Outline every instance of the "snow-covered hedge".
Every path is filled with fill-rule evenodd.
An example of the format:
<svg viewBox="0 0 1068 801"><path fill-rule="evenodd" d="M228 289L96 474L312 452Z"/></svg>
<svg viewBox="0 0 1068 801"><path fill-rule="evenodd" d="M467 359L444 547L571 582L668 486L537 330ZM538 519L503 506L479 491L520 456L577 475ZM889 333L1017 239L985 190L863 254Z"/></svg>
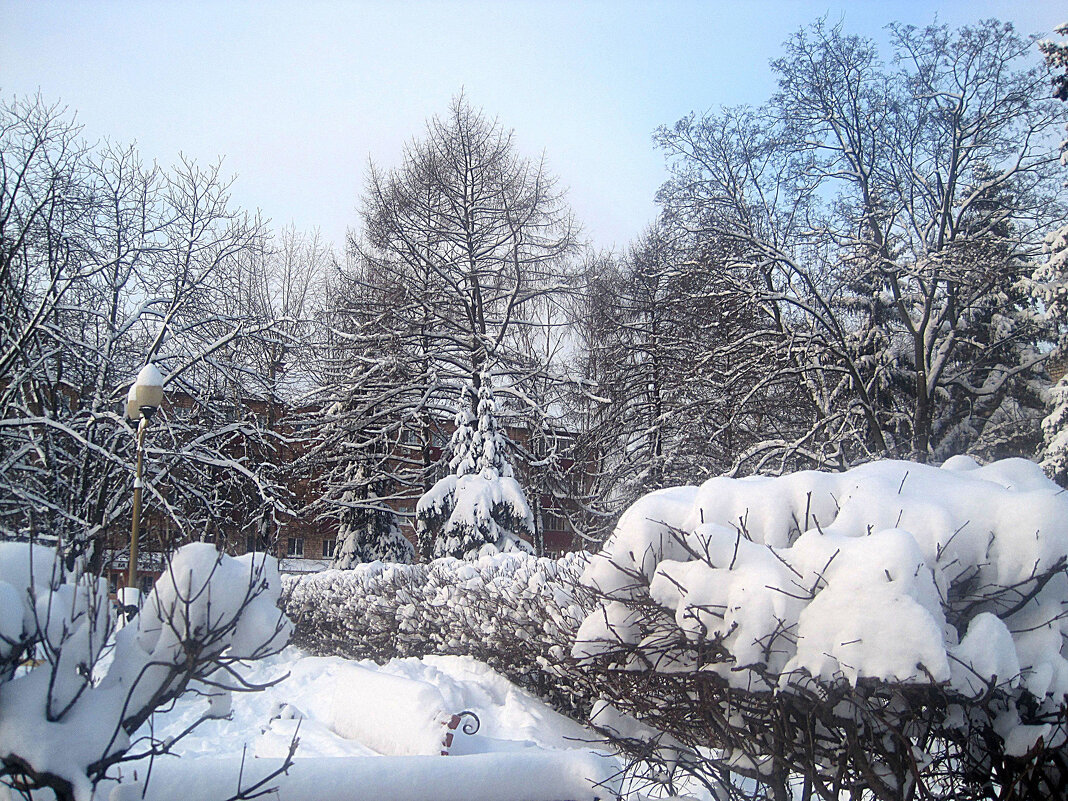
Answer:
<svg viewBox="0 0 1068 801"><path fill-rule="evenodd" d="M620 710L688 745L718 748L701 766L709 777L736 770L772 787L796 774L827 799L861 787L889 799L916 785L961 788L1011 780L1016 759L1042 760L1065 747L1068 692L1068 496L1033 463L1014 458L981 467L967 457L954 457L941 468L902 462L871 463L840 474L804 472L777 478L713 479L702 485L650 493L624 513L603 551L592 557L581 581L601 598L577 634L572 654L590 674L600 676L605 700Z"/></svg>
<svg viewBox="0 0 1068 801"><path fill-rule="evenodd" d="M464 560L444 558L425 564L361 564L350 570L332 570L305 576L284 578L284 609L297 626L294 641L316 652L382 661L395 657L441 654L470 655L481 659L519 683L566 707L574 705L563 682L547 680L546 669L564 659L577 627L588 611L572 590L586 562L585 554L570 554L557 561L515 552Z"/></svg>
<svg viewBox="0 0 1068 801"><path fill-rule="evenodd" d="M0 542L0 778L27 790L49 788L57 799L89 800L96 784L121 762L167 753L172 743L143 737L134 747L130 739L156 709L182 694L193 680L209 681L215 688L253 689L241 681L241 662L275 653L285 645L292 627L278 609L280 579L275 558L258 553L235 558L219 554L213 545L198 543L177 550L133 621L117 632L105 581L81 569L66 570L54 548L17 542Z"/></svg>

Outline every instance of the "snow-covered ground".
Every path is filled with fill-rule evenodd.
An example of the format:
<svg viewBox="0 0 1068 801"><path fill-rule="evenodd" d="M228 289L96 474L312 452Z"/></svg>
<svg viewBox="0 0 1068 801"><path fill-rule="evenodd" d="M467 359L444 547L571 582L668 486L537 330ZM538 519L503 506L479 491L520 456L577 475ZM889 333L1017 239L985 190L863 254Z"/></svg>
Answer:
<svg viewBox="0 0 1068 801"><path fill-rule="evenodd" d="M313 657L293 647L252 665L245 677L256 683L278 682L259 693L234 693L230 719L208 720L173 746L175 756L155 760L146 798L221 801L280 766L294 736L300 737L293 768L267 785L278 787L277 799L414 799L445 799L525 801L614 798L612 777L621 767L615 758L596 749L590 730L559 714L482 663L468 657L433 656L393 660L384 666L334 657ZM154 738L176 737L208 708L206 697L186 696L171 710L156 714L151 726ZM120 799L142 796L139 787L99 787L96 797ZM143 781L147 762L125 765L123 779ZM454 731L448 728L454 714L466 711L476 714L480 727L471 735L471 717L464 717ZM446 747L444 737L452 731L454 740Z"/></svg>

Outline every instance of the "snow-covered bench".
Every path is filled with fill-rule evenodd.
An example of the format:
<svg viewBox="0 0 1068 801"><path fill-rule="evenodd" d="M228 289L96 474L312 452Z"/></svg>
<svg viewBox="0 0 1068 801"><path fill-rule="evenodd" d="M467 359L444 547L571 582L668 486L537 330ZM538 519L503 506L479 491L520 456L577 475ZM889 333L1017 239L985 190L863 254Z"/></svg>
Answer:
<svg viewBox="0 0 1068 801"><path fill-rule="evenodd" d="M471 711L452 712L438 688L427 683L349 664L339 666L332 671L326 685L303 700L300 710L290 710L287 716L310 717L344 738L354 740L381 755L449 755L454 745L457 732L473 736L479 729L479 718Z"/></svg>
<svg viewBox="0 0 1068 801"><path fill-rule="evenodd" d="M454 740L454 735L458 728L465 734L474 735L480 727L480 722L476 714L468 710L452 715L445 725L445 731L442 740L441 756L448 756ZM471 718L464 723L464 718Z"/></svg>

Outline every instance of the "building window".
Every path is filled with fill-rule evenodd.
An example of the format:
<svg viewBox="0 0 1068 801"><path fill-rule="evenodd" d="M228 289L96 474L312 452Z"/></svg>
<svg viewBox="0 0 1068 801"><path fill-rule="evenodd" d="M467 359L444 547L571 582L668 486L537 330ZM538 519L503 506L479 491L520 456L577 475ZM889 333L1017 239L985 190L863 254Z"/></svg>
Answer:
<svg viewBox="0 0 1068 801"><path fill-rule="evenodd" d="M327 559L333 558L336 541L336 539L322 539L322 558Z"/></svg>
<svg viewBox="0 0 1068 801"><path fill-rule="evenodd" d="M287 539L287 556L302 558L304 555L304 537L292 537Z"/></svg>
<svg viewBox="0 0 1068 801"><path fill-rule="evenodd" d="M567 521L564 517L554 512L542 511L542 531L549 531L564 532L568 531Z"/></svg>

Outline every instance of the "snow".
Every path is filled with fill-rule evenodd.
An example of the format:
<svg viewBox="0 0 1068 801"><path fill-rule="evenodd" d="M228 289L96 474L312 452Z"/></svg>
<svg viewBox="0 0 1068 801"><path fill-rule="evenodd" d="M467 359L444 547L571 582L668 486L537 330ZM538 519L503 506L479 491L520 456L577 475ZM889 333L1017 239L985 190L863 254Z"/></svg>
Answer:
<svg viewBox="0 0 1068 801"><path fill-rule="evenodd" d="M447 476L440 480L418 501L417 514L421 516L431 515L444 517L445 522L435 544L435 557L463 554L468 559L500 552L525 551L530 547L517 536L517 530L532 531L534 525L533 516L521 487L513 478L502 477L488 478L481 474L468 474L459 476ZM515 528L501 525L498 520L519 521Z"/></svg>
<svg viewBox="0 0 1068 801"><path fill-rule="evenodd" d="M530 546L520 535L534 538L534 518L522 488L515 479L506 455L507 443L496 422L496 409L489 370L480 374L476 415L471 412L473 389L466 381L461 390L459 409L455 417L455 428L450 441L450 473L438 481L419 500L416 510L420 540L433 539L433 557L475 558L500 552L530 551Z"/></svg>
<svg viewBox="0 0 1068 801"><path fill-rule="evenodd" d="M162 375L154 363L148 363L139 371L135 380L135 385L159 387L163 387L164 380Z"/></svg>
<svg viewBox="0 0 1068 801"><path fill-rule="evenodd" d="M55 550L44 546L13 542L0 542L0 658L5 658L12 654L19 642L30 636L34 629L36 602L50 598L50 589L56 582ZM62 618L56 614L56 624Z"/></svg>
<svg viewBox="0 0 1068 801"><path fill-rule="evenodd" d="M556 712L485 665L469 657L398 658L380 666L368 661L354 662L337 657L314 657L292 647L251 667L246 678L257 683L277 682L260 693L235 695L232 719L207 722L174 746L181 759L156 760L145 798L195 801L219 798L219 788L236 788L244 756L243 787L281 765L295 733L301 739L292 768L269 784L278 787L278 799L462 799L469 801L613 798L611 777L621 768L616 758L589 748L594 733ZM195 696L181 699L170 712L157 713L151 727L155 737L175 736L202 713L206 702ZM458 727L449 756L439 755L447 717L469 709L481 721L477 733L466 734ZM132 790L132 766L125 767L123 793Z"/></svg>
<svg viewBox="0 0 1068 801"><path fill-rule="evenodd" d="M612 759L581 751L541 752L520 755L499 752L458 757L380 757L372 759L299 758L286 774L270 780L266 786L278 789L268 797L280 801L407 801L555 801L562 799L589 801L614 799L614 793L598 785L612 786L611 775L617 768ZM249 760L243 766L239 760L208 758L189 763L161 762L154 766L148 789L143 793L139 786L114 787L110 801L174 801L214 801L234 794L239 786L246 788L278 766L280 760Z"/></svg>
<svg viewBox="0 0 1068 801"><path fill-rule="evenodd" d="M0 755L16 755L39 774L52 774L71 783L76 799L83 801L93 796L91 766L121 757L132 742L127 728L132 721L182 692L186 678L214 672L216 666L228 668L226 682L240 682L240 672L229 667L235 660L259 658L283 648L292 627L277 609L281 582L274 559L257 553L235 558L219 554L211 544L199 543L180 547L132 622L109 638L112 627L106 582L78 572L64 573L54 550L22 543L0 543L0 584L7 599L18 597L23 616L19 645L34 644L42 664L0 678ZM16 614L3 614L4 630L14 632ZM5 641L5 658L13 643ZM102 658L107 645L110 662Z"/></svg>
<svg viewBox="0 0 1068 801"><path fill-rule="evenodd" d="M952 678L950 685L965 695L975 697L981 695L987 688L989 682L995 684L1000 682L1015 686L1019 683L1020 665L1012 635L1002 621L994 615L985 612L977 615L969 625L965 636L957 647L948 649L951 659Z"/></svg>
<svg viewBox="0 0 1068 801"><path fill-rule="evenodd" d="M603 551L591 558L581 581L599 593L602 603L581 623L572 652L580 660L618 651L633 670L645 663L660 671L712 670L738 689L782 691L805 675L826 683L871 679L904 684L939 683L968 699L977 699L994 686L1006 694L1005 709L1013 714L1022 691L1030 694L1040 713L1054 713L1068 689L1068 622L1062 613L1068 590L1064 567L1068 551L1068 496L1032 462L1011 458L983 466L959 456L939 467L895 461L870 463L842 473L801 472L777 478L713 478L700 487L677 487L648 494L624 513ZM716 641L727 655L699 664L696 650L664 653L648 641L632 600L647 595L669 614L671 622L692 642ZM1013 743L1033 743L1041 729L1016 721L1004 730ZM1063 743L1065 732L1045 734Z"/></svg>
<svg viewBox="0 0 1068 801"><path fill-rule="evenodd" d="M438 755L442 751L444 727L452 715L446 710L445 700L432 684L396 676L374 669L348 664L335 667L329 680L317 680L315 693L309 697L301 711L326 725L329 730L344 738L360 742L375 752L402 755Z"/></svg>

